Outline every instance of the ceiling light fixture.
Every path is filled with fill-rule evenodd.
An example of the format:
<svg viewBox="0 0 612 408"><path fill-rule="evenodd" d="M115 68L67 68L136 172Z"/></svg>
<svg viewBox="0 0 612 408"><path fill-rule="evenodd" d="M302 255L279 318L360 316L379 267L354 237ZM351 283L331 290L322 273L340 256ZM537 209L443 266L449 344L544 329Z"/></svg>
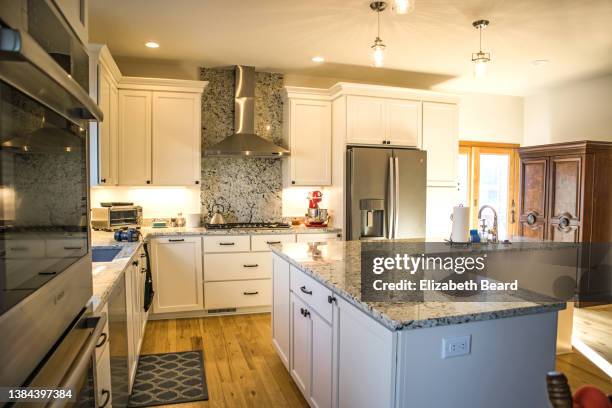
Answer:
<svg viewBox="0 0 612 408"><path fill-rule="evenodd" d="M489 52L482 52L482 30L489 25L489 20L478 20L473 22L473 27L479 30L479 51L476 53L472 53L472 60L474 67L474 74L478 77L482 77L486 73L487 65L491 60L491 56Z"/></svg>
<svg viewBox="0 0 612 408"><path fill-rule="evenodd" d="M393 10L399 15L403 15L413 11L414 10L414 6L415 0L394 0Z"/></svg>
<svg viewBox="0 0 612 408"><path fill-rule="evenodd" d="M312 61L316 63L321 63L325 61L324 57L320 56L314 56L313 58L312 56Z"/></svg>
<svg viewBox="0 0 612 408"><path fill-rule="evenodd" d="M372 52L373 63L375 67L382 67L384 63L384 55L386 48L380 36L380 13L386 9L387 3L383 1L374 1L370 3L370 8L377 13L377 35L373 45L371 46Z"/></svg>
<svg viewBox="0 0 612 408"><path fill-rule="evenodd" d="M154 48L159 48L159 44L158 43L153 41L150 41L146 43L145 42L145 46L149 48L156 49Z"/></svg>

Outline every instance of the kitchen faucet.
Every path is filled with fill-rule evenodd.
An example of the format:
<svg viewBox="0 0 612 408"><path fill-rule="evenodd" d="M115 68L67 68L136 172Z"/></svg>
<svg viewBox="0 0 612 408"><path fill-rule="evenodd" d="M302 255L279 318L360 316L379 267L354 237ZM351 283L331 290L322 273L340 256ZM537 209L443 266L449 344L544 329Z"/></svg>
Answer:
<svg viewBox="0 0 612 408"><path fill-rule="evenodd" d="M488 205L483 205L480 209L478 213L478 219L482 221L482 228L483 236L486 232L486 220L482 217L482 213L486 208L490 209L493 213L493 226L489 231L492 236L492 243L498 243L498 218L496 210L492 206Z"/></svg>

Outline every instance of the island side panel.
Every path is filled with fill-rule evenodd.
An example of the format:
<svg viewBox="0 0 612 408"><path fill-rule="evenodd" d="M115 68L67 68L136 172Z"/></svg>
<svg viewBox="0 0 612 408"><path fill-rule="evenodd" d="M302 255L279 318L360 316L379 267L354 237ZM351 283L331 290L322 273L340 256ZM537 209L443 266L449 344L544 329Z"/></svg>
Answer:
<svg viewBox="0 0 612 408"><path fill-rule="evenodd" d="M546 373L555 369L555 349L557 326L557 312L538 314L414 330L399 331L398 346L397 407L407 408L418 407L488 407L505 408L528 407L548 407L546 388ZM471 335L471 349L468 355L442 359L442 339Z"/></svg>

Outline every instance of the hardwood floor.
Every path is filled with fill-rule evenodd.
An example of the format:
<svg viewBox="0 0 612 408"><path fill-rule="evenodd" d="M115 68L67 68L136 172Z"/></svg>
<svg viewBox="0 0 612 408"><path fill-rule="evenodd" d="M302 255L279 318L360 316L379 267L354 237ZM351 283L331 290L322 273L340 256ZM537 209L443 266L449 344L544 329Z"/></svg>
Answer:
<svg viewBox="0 0 612 408"><path fill-rule="evenodd" d="M199 349L204 349L205 368L209 395L209 401L172 405L166 406L184 408L207 407L307 407L308 405L275 352L271 343L271 331L270 314L255 314L204 318L148 321L141 353L148 354Z"/></svg>
<svg viewBox="0 0 612 408"><path fill-rule="evenodd" d="M270 314L261 314L153 321L148 322L141 353L148 354L199 349L204 349L205 367L210 401L165 406L169 407L186 408L207 407L308 407L306 402L272 347L271 338ZM612 380L579 353L575 352L557 357L557 370L565 373L573 390L585 384L596 385L607 393L612 393Z"/></svg>
<svg viewBox="0 0 612 408"><path fill-rule="evenodd" d="M574 308L574 335L593 350L609 362L612 363L612 305L607 305L603 306L598 306L583 308Z"/></svg>

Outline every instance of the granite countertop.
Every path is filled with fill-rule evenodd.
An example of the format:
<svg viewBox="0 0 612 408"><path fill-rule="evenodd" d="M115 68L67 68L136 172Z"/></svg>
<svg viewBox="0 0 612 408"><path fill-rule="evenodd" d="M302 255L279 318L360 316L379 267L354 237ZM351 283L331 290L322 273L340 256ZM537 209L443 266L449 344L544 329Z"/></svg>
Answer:
<svg viewBox="0 0 612 408"><path fill-rule="evenodd" d="M362 243L358 241L333 241L316 245L304 243L291 243L271 245L272 251L378 321L391 330L402 330L422 328L496 319L531 314L557 311L565 308L565 303L527 291L488 293L480 292L469 299L463 298L459 301L453 301L452 296L439 292L427 292L422 301L410 302L367 302L361 300L361 263ZM552 248L551 243L523 243L517 242L510 245L482 245L475 247L475 251L522 251ZM412 241L396 240L386 247L390 257L398 253L422 253L423 245ZM452 248L439 243L428 247L427 253L474 251L474 248ZM380 243L379 248L385 248L389 243ZM377 245L376 241L366 245Z"/></svg>
<svg viewBox="0 0 612 408"><path fill-rule="evenodd" d="M261 229L250 228L240 229L236 228L232 229L207 229L203 227L187 228L189 227L173 227L161 228L143 227L141 230L143 236L146 239L157 236L171 236L182 235L187 236L191 235L195 236L202 235L250 235L273 234L293 234L336 233L340 233L341 229L329 227L319 228L310 228L302 226L292 227L288 228L278 229L261 228Z"/></svg>
<svg viewBox="0 0 612 408"><path fill-rule="evenodd" d="M124 276L124 272L130 260L138 250L142 244L141 242L118 242L113 239L113 233L109 232L92 231L92 246L114 246L122 249L115 258L110 262L92 262L93 288L93 295L90 301L94 309L94 313L99 311L106 303L117 282Z"/></svg>

